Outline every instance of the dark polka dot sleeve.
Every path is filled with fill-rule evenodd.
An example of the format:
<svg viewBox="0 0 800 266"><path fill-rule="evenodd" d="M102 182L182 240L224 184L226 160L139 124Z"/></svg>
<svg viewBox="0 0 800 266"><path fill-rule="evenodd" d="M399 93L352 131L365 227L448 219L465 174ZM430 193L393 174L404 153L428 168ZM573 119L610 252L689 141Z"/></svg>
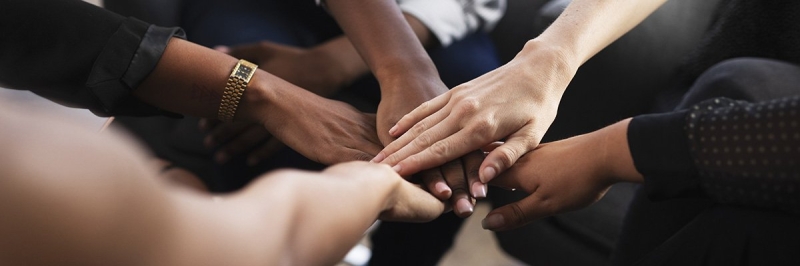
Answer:
<svg viewBox="0 0 800 266"><path fill-rule="evenodd" d="M708 197L720 203L785 210L800 214L800 141L800 95L766 102L752 103L721 98L705 101L688 110L673 113L636 117L630 124L628 133L631 150L637 168L645 177L645 188L653 199L681 197Z"/></svg>
<svg viewBox="0 0 800 266"><path fill-rule="evenodd" d="M720 202L762 207L775 207L799 212L800 186L800 120L800 95L756 104L722 98L707 101L693 107L688 116L686 130L701 186L708 196Z"/></svg>

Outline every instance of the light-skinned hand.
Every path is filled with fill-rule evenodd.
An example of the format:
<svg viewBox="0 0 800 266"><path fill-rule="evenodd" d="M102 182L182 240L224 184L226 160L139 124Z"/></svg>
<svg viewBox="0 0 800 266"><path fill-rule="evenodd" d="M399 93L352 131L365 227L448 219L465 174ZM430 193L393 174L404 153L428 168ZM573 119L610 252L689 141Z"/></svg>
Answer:
<svg viewBox="0 0 800 266"><path fill-rule="evenodd" d="M444 163L481 148L495 141L504 140L504 144L487 155L480 168L480 180L487 182L515 163L519 157L536 147L555 118L560 99L575 70L567 64L555 52L535 51L522 53L509 63L472 81L463 84L423 104L405 116L389 130L391 136L400 137L388 146L372 161L393 165L401 175L406 175Z"/></svg>

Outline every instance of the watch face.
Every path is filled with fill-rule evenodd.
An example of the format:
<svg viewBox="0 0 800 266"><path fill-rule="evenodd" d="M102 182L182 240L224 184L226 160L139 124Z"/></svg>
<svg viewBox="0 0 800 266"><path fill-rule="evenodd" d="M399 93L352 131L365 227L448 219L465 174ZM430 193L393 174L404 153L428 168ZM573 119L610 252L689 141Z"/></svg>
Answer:
<svg viewBox="0 0 800 266"><path fill-rule="evenodd" d="M254 70L252 68L245 66L240 66L235 75L243 79L247 79L248 75Z"/></svg>

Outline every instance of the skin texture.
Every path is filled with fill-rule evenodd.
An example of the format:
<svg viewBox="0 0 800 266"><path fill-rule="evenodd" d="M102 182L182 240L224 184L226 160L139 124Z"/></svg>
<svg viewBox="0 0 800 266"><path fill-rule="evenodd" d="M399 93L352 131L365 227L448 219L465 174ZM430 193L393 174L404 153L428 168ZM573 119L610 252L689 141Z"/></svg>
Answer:
<svg viewBox="0 0 800 266"><path fill-rule="evenodd" d="M500 231L517 228L538 219L553 215L586 207L601 199L612 185L619 182L643 182L643 176L635 169L627 141L627 130L630 118L594 132L559 141L539 145L536 149L525 155L512 167L489 183L504 188L518 188L529 194L525 199L492 210L483 221L483 228ZM569 161L568 165L563 164L566 157Z"/></svg>
<svg viewBox="0 0 800 266"><path fill-rule="evenodd" d="M368 160L382 147L375 133L375 120L373 115L365 114L346 104L320 97L287 82L262 70L258 70L241 99L235 120L252 122L261 125L275 137L305 156L326 164L357 160ZM203 117L216 117L221 96L227 78L236 62L234 58L219 52L179 39L173 39L152 74L134 91L134 95L149 103L174 112Z"/></svg>
<svg viewBox="0 0 800 266"><path fill-rule="evenodd" d="M240 192L223 195L208 195L174 185L163 179L141 148L114 132L99 133L78 126L67 119L56 119L9 112L0 107L0 122L16 126L0 132L0 148L7 152L0 155L0 230L1 264L8 265L329 265L339 262L376 218L403 221L426 221L437 217L444 209L444 205L428 193L405 181L387 166L358 162L335 165L320 173L285 170L265 174Z"/></svg>
<svg viewBox="0 0 800 266"><path fill-rule="evenodd" d="M505 140L504 144L490 152L480 167L480 180L487 182L513 165L520 157L537 147L543 136L555 118L560 99L579 66L640 22L659 7L665 0L642 1L630 0L595 1L591 0L577 0L572 2L553 24L541 35L527 43L521 52L508 64L460 86L420 106L408 114L389 130L390 134L400 138L386 147L373 161L393 165L405 175L443 163L499 140Z"/></svg>
<svg viewBox="0 0 800 266"><path fill-rule="evenodd" d="M242 58L258 64L261 69L302 88L324 97L329 97L350 84L370 71L349 39L343 35L311 48L294 47L266 41L230 47L222 46L214 48L237 58ZM208 133L203 143L209 148L219 147L214 159L219 163L223 163L233 156L248 151L247 158L248 165L255 165L262 161L267 160L284 146L260 125L249 123L221 123L213 119L202 119L199 126ZM421 43L426 47L434 45L435 40L426 26L413 16L404 13L404 17ZM308 76L307 73L316 73Z"/></svg>

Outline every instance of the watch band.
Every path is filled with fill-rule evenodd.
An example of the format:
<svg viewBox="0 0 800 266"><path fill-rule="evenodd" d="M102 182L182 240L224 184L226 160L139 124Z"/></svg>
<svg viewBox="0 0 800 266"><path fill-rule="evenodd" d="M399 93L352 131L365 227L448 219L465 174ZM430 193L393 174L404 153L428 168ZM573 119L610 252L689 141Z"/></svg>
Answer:
<svg viewBox="0 0 800 266"><path fill-rule="evenodd" d="M236 112L241 98L251 79L255 73L258 66L252 63L242 59L237 63L228 79L227 83L224 89L218 113L219 120L227 122L232 121Z"/></svg>

